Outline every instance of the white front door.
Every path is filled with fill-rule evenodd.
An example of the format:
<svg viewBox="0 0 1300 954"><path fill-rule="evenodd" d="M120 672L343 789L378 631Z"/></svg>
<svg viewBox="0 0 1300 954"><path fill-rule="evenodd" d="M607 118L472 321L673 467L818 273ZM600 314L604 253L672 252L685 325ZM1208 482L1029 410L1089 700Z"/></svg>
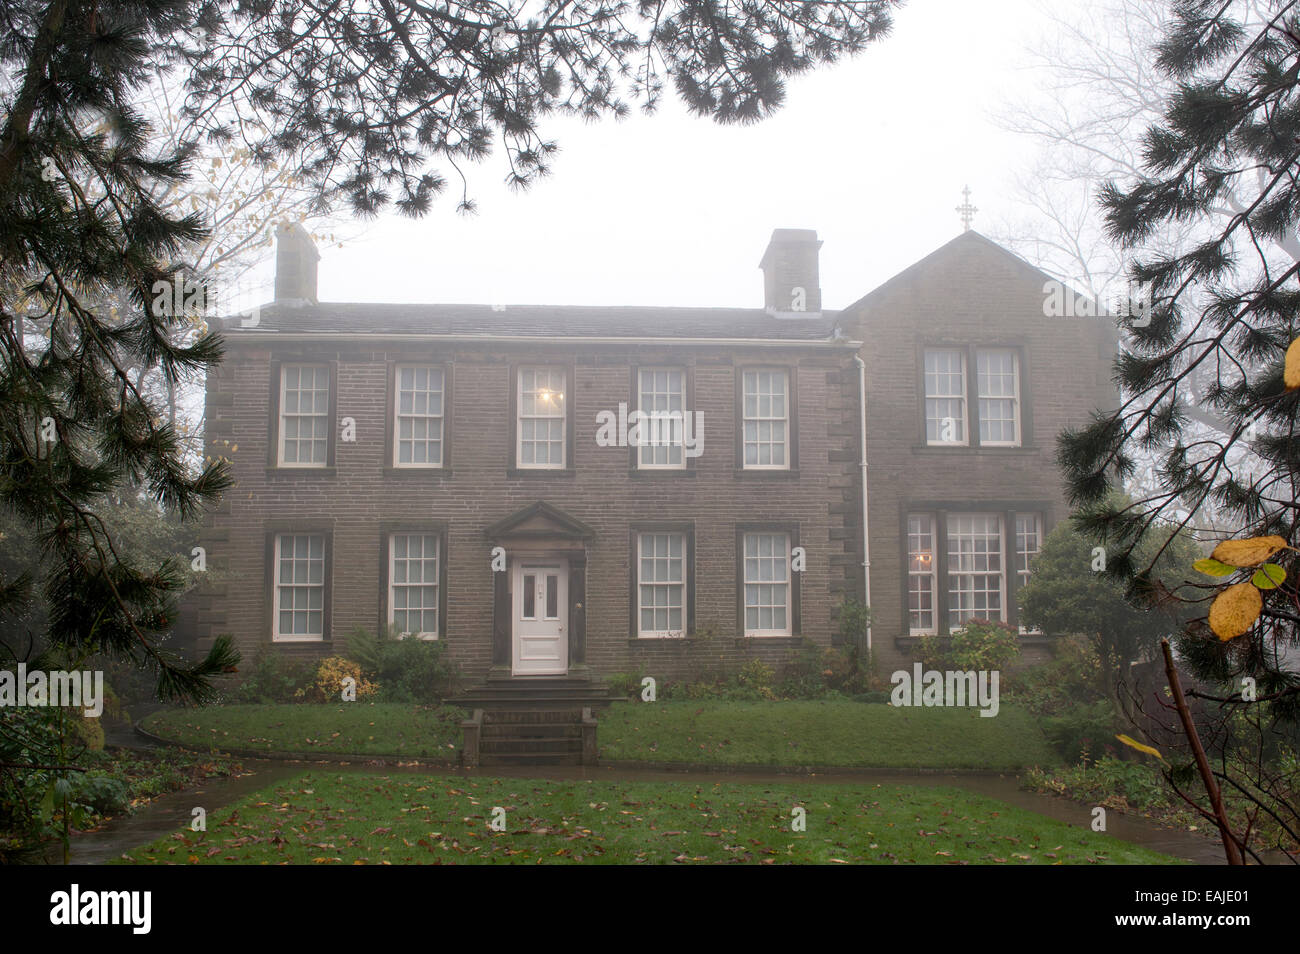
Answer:
<svg viewBox="0 0 1300 954"><path fill-rule="evenodd" d="M567 619L568 568L564 563L552 561L522 561L514 567L513 590L513 650L512 673L518 675L565 674L568 670Z"/></svg>

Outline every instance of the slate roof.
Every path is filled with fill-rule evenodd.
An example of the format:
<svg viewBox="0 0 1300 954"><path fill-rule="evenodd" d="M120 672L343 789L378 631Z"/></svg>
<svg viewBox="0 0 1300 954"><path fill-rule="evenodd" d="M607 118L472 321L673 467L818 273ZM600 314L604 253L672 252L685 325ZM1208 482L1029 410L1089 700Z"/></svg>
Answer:
<svg viewBox="0 0 1300 954"><path fill-rule="evenodd" d="M291 304L278 303L262 307L256 327L242 326L239 316L223 319L223 330L252 334L293 333L363 333L379 335L429 334L460 336L547 337L710 338L815 341L835 338L838 312L827 312L811 317L778 317L759 309L631 306L580 306L508 305L497 311L490 305L347 303Z"/></svg>

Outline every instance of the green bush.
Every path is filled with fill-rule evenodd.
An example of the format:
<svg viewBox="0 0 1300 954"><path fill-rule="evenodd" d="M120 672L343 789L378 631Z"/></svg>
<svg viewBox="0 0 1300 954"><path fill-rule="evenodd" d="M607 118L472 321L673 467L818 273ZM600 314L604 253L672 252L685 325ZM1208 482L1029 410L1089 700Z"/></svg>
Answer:
<svg viewBox="0 0 1300 954"><path fill-rule="evenodd" d="M944 638L936 634L927 634L920 637L916 646L916 653L919 660L926 669L942 670L948 668L948 661L949 651Z"/></svg>
<svg viewBox="0 0 1300 954"><path fill-rule="evenodd" d="M1107 699L1091 703L1073 705L1059 715L1046 717L1041 720L1044 734L1069 763L1085 759L1108 746L1112 746L1113 741L1120 730L1113 707Z"/></svg>
<svg viewBox="0 0 1300 954"><path fill-rule="evenodd" d="M453 672L444 657L444 647L440 642L409 637L404 639L386 640L381 644L377 674L380 684L379 700L389 702L405 702L427 705L437 705L450 693L453 682Z"/></svg>
<svg viewBox="0 0 1300 954"><path fill-rule="evenodd" d="M401 636L392 626L376 636L360 626L345 635L346 655L359 665L364 673L379 683L378 701L432 705L439 704L454 688L455 672L446 659L443 645L440 641Z"/></svg>
<svg viewBox="0 0 1300 954"><path fill-rule="evenodd" d="M1048 770L1033 768L1026 773L1025 785L1032 790L1065 795L1076 800L1119 810L1132 808L1143 811L1175 807L1181 804L1169 789L1158 765L1148 761L1127 761L1108 754L1092 762L1080 763L1062 769Z"/></svg>
<svg viewBox="0 0 1300 954"><path fill-rule="evenodd" d="M633 671L613 673L606 676L606 681L612 693L617 697L632 700L639 700L642 687L641 682L644 677L644 670L640 668Z"/></svg>
<svg viewBox="0 0 1300 954"><path fill-rule="evenodd" d="M1016 631L999 622L975 618L951 634L948 658L952 668L964 671L1002 671L1020 655L1019 637Z"/></svg>
<svg viewBox="0 0 1300 954"><path fill-rule="evenodd" d="M1091 703L1112 698L1109 689L1111 669L1102 662L1094 640L1086 637L1059 637L1054 642L1055 655L1051 660L1016 673L1004 682L1007 693L1036 714L1042 716L1057 715L1081 703Z"/></svg>
<svg viewBox="0 0 1300 954"><path fill-rule="evenodd" d="M71 829L88 827L94 815L120 811L129 806L129 793L123 781L105 772L29 766L71 765L83 769L99 755L83 743L82 714L53 707L16 707L7 711L0 732L0 809L0 850L27 845L61 834L65 818Z"/></svg>
<svg viewBox="0 0 1300 954"><path fill-rule="evenodd" d="M872 620L872 610L859 601L850 598L842 601L837 608L837 635L839 643L852 649L855 654L864 643L866 631Z"/></svg>
<svg viewBox="0 0 1300 954"><path fill-rule="evenodd" d="M235 702L255 704L277 704L297 701L299 692L306 689L312 682L316 666L311 662L294 660L274 650L264 650L258 654L252 666L231 695Z"/></svg>

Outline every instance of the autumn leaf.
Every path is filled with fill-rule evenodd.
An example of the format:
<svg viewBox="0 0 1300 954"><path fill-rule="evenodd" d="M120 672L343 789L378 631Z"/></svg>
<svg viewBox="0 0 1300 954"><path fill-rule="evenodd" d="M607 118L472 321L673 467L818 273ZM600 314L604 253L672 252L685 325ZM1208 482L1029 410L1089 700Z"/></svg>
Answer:
<svg viewBox="0 0 1300 954"><path fill-rule="evenodd" d="M1296 338L1290 345L1286 351L1284 369L1284 384L1287 390L1292 390L1300 388L1300 338Z"/></svg>
<svg viewBox="0 0 1300 954"><path fill-rule="evenodd" d="M1279 551L1287 548L1287 541L1279 536L1274 535L1240 540L1230 540L1219 543L1211 554L1211 558L1225 564L1237 567L1251 567L1263 562Z"/></svg>
<svg viewBox="0 0 1300 954"><path fill-rule="evenodd" d="M1252 575L1251 584L1261 590L1268 590L1277 588L1286 578L1286 570L1281 566L1274 563L1265 563Z"/></svg>
<svg viewBox="0 0 1300 954"><path fill-rule="evenodd" d="M1197 560L1192 567L1199 572L1211 576L1220 577L1230 575L1236 571L1236 567L1231 566L1213 558L1208 557Z"/></svg>
<svg viewBox="0 0 1300 954"><path fill-rule="evenodd" d="M1223 642L1235 638L1249 631L1262 611L1263 601L1259 589L1249 582L1229 586L1216 597L1210 608L1208 620L1211 629Z"/></svg>
<svg viewBox="0 0 1300 954"><path fill-rule="evenodd" d="M1156 748L1137 741L1129 736L1124 734L1117 734L1116 737L1120 742L1134 749L1156 757L1163 760L1163 756Z"/></svg>

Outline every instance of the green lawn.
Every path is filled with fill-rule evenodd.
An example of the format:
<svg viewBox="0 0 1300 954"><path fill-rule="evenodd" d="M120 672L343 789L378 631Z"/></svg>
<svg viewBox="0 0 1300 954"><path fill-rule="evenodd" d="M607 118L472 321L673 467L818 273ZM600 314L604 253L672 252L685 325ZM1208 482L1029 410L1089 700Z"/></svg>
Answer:
<svg viewBox="0 0 1300 954"><path fill-rule="evenodd" d="M1176 859L959 790L910 786L653 782L621 783L441 777L310 771L209 815L207 833L181 832L129 853L135 863L335 863L821 863L1130 864L1175 863ZM505 809L504 832L489 828L495 806ZM796 806L805 810L806 831L791 830Z"/></svg>
<svg viewBox="0 0 1300 954"><path fill-rule="evenodd" d="M618 703L600 713L598 735L601 759L738 765L1017 770L1034 765L1055 767L1060 761L1028 712L1004 702L997 718L982 718L975 709L937 708L900 708L847 701L697 702ZM419 709L407 704L349 703L345 704L237 705L159 712L144 722L145 730L192 747L273 752L374 755L455 760L461 746L460 709Z"/></svg>
<svg viewBox="0 0 1300 954"><path fill-rule="evenodd" d="M600 715L600 758L664 762L709 762L733 765L986 769L1012 772L1033 765L1057 765L1061 759L1048 744L1031 714L1004 701L996 718L980 717L976 709L942 708L903 708L846 701L740 702L686 702L618 703Z"/></svg>
<svg viewBox="0 0 1300 954"><path fill-rule="evenodd" d="M455 760L461 745L460 710L449 707L433 709L411 705L356 702L342 704L230 705L161 711L143 721L144 730L191 747L250 750L260 752L297 752L331 754L387 755Z"/></svg>

